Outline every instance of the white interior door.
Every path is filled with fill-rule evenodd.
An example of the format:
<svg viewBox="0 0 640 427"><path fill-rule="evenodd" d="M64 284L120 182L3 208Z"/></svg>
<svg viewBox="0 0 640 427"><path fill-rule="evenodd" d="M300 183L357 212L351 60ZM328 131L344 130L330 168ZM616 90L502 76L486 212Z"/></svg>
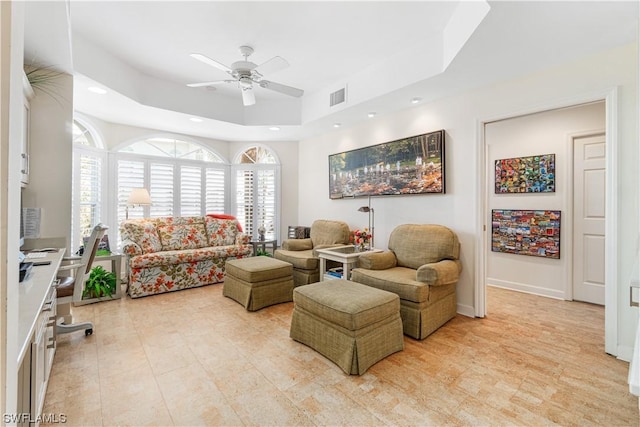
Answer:
<svg viewBox="0 0 640 427"><path fill-rule="evenodd" d="M573 279L573 299L586 302L604 305L605 299L605 226L606 152L605 141L605 133L594 135L574 138L574 188Z"/></svg>

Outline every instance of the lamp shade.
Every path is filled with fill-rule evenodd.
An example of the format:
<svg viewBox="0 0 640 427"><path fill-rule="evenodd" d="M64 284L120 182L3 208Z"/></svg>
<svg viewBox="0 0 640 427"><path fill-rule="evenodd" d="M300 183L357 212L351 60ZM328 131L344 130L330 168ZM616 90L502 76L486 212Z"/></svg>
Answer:
<svg viewBox="0 0 640 427"><path fill-rule="evenodd" d="M127 206L134 206L151 205L152 203L151 198L147 189L143 188L133 188L127 200Z"/></svg>

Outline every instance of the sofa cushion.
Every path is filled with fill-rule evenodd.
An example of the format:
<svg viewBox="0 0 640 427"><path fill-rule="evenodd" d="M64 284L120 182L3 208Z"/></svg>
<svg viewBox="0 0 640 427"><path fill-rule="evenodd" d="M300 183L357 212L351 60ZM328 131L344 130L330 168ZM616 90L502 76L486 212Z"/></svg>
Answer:
<svg viewBox="0 0 640 427"><path fill-rule="evenodd" d="M384 270L369 270L361 268L353 269L351 279L360 283L397 294L401 299L416 302L424 302L428 300L430 290L428 285L424 283L416 281L416 270L404 267L395 267Z"/></svg>
<svg viewBox="0 0 640 427"><path fill-rule="evenodd" d="M222 219L214 218L210 216L205 216L204 221L209 246L223 246L236 244L236 236L240 233L238 220L230 219Z"/></svg>
<svg viewBox="0 0 640 427"><path fill-rule="evenodd" d="M344 221L326 220L315 220L311 227L310 236L313 243L313 247L316 247L320 245L325 245L348 244L350 232L348 225Z"/></svg>
<svg viewBox="0 0 640 427"><path fill-rule="evenodd" d="M122 223L123 240L130 240L138 244L144 254L157 252L162 250L162 245L155 226L154 222L142 219L137 219L135 220L129 220Z"/></svg>
<svg viewBox="0 0 640 427"><path fill-rule="evenodd" d="M291 239L285 240L282 244L282 250L295 251L309 250L313 249L313 242L309 237L304 239Z"/></svg>
<svg viewBox="0 0 640 427"><path fill-rule="evenodd" d="M249 256L252 252L252 246L247 246L243 247L235 245L230 246L210 247L194 249L161 251L157 253L150 253L132 257L129 262L132 268L145 268L163 265L167 265L187 263L194 263L206 260L215 259L223 260L229 258Z"/></svg>
<svg viewBox="0 0 640 427"><path fill-rule="evenodd" d="M408 224L397 226L392 232L389 239L389 249L395 253L398 266L406 267L416 269L425 264L434 263L446 259L454 260L459 258L459 242L455 233L448 228L440 225Z"/></svg>
<svg viewBox="0 0 640 427"><path fill-rule="evenodd" d="M452 284L458 281L460 272L462 268L462 263L458 260L444 260L437 263L423 265L416 271L416 279L421 282L427 283L429 285L436 286Z"/></svg>
<svg viewBox="0 0 640 427"><path fill-rule="evenodd" d="M390 251L383 252L366 252L361 255L358 259L358 264L360 267L372 270L382 270L395 267L397 262L394 253Z"/></svg>
<svg viewBox="0 0 640 427"><path fill-rule="evenodd" d="M315 270L319 268L319 259L314 257L313 250L292 251L279 249L275 251L275 258L292 264L294 268L302 269L307 270Z"/></svg>
<svg viewBox="0 0 640 427"><path fill-rule="evenodd" d="M159 235L163 250L197 249L208 246L208 240L205 231L203 220L199 217L200 221L195 220L190 222L176 221L171 221L173 218L167 218L163 221L158 221L157 226L158 235Z"/></svg>

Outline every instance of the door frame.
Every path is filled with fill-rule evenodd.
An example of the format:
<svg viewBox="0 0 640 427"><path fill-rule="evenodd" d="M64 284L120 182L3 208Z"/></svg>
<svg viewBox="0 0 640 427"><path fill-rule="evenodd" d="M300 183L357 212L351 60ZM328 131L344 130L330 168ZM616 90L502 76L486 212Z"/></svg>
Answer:
<svg viewBox="0 0 640 427"><path fill-rule="evenodd" d="M615 166L618 160L618 108L618 86L608 89L561 100L557 100L544 104L534 105L512 113L476 119L476 152L478 176L477 185L477 213L476 228L480 237L476 239L476 264L474 298L475 317L486 317L487 255L490 239L490 230L486 229L490 221L488 206L489 191L492 187L488 179L487 150L485 135L485 124L495 121L509 119L546 111L570 107L605 100L606 185L605 185L607 197L605 205L605 346L605 352L614 356L618 356L618 306L616 282L618 284L616 263L617 257L618 237L616 221L618 210L617 178Z"/></svg>

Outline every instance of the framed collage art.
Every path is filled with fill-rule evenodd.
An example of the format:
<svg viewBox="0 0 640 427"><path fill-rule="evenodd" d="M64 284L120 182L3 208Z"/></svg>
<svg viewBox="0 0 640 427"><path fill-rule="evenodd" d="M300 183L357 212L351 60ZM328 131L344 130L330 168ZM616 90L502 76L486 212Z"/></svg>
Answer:
<svg viewBox="0 0 640 427"><path fill-rule="evenodd" d="M545 154L543 155L538 155L505 159L499 159L495 161L495 193L540 193L555 192L555 154Z"/></svg>
<svg viewBox="0 0 640 427"><path fill-rule="evenodd" d="M491 244L493 252L500 252L513 254L535 256L556 259L560 259L560 226L561 212L557 210L524 210L492 209L492 231Z"/></svg>

